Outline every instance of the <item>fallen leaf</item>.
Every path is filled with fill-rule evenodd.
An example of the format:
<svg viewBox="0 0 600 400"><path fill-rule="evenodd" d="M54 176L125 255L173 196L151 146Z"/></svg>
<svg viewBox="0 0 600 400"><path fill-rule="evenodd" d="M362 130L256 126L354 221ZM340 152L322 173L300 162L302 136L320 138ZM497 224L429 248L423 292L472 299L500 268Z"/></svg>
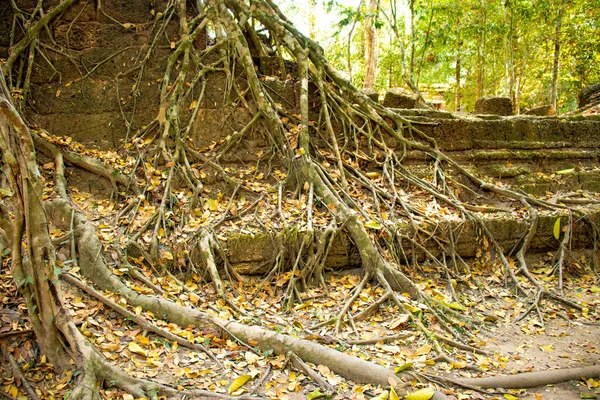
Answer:
<svg viewBox="0 0 600 400"><path fill-rule="evenodd" d="M420 389L414 392L407 394L405 397L406 400L429 400L435 393L434 389L432 388L428 387L426 388Z"/></svg>
<svg viewBox="0 0 600 400"><path fill-rule="evenodd" d="M371 398L371 400L387 400L389 396L388 392L386 391L385 391L380 394L376 396Z"/></svg>
<svg viewBox="0 0 600 400"><path fill-rule="evenodd" d="M575 171L575 168L571 168L567 169L556 171L557 176L558 175L569 174Z"/></svg>
<svg viewBox="0 0 600 400"><path fill-rule="evenodd" d="M363 225L366 227L372 229L378 230L382 228L382 226L375 220L370 220Z"/></svg>
<svg viewBox="0 0 600 400"><path fill-rule="evenodd" d="M249 374L245 374L240 376L233 381L230 386L227 393L231 394L237 390L239 389L253 377Z"/></svg>
<svg viewBox="0 0 600 400"><path fill-rule="evenodd" d="M147 351L141 347L141 346L134 342L129 342L128 347L129 351L136 354L144 356L147 356Z"/></svg>
<svg viewBox="0 0 600 400"><path fill-rule="evenodd" d="M414 363L413 362L409 362L404 364L400 366L399 366L394 369L394 373L396 373L396 374L406 370L412 367Z"/></svg>
<svg viewBox="0 0 600 400"><path fill-rule="evenodd" d="M558 240L560 236L560 226L561 220L559 216L554 223L553 232L554 237Z"/></svg>
<svg viewBox="0 0 600 400"><path fill-rule="evenodd" d="M310 400L316 399L319 398L323 397L326 395L323 393L321 393L319 389L314 390L316 391L311 392L307 395L307 399Z"/></svg>

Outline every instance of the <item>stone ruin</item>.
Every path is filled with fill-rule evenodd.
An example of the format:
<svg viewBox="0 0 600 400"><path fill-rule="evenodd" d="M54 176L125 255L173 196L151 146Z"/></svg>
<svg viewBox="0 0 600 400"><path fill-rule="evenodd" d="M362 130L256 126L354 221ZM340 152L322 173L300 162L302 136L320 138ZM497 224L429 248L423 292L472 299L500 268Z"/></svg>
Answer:
<svg viewBox="0 0 600 400"><path fill-rule="evenodd" d="M543 196L548 192L589 191L591 197L600 193L600 120L599 116L556 117L548 110L535 111L526 116L512 116L512 106L508 98L484 98L477 101L476 115L455 114L443 111L416 109L416 98L402 91L392 90L385 95L383 105L394 109L435 140L440 149L470 169L493 181L536 196ZM52 74L40 64L35 66L32 76L32 95L27 115L30 122L40 125L55 135L71 137L91 149L115 150L122 146L128 134L154 119L159 111L159 92L157 80L162 77L161 62L153 63L155 69L148 70L142 82L132 91L136 81L131 75L115 81L118 73L126 70L148 38L143 30L131 29L96 14L93 2L83 2L75 4L52 28L58 35L57 40L77 47L78 57L84 65L97 66L85 79L61 53L51 53L51 61L61 75ZM205 94L191 138L198 149L208 146L242 129L252 118L250 111L228 98L225 74L218 71L209 74ZM259 273L275 246L277 232L265 232L260 235L239 234L223 239L231 263L243 273ZM510 250L524 236L527 223L509 213L504 216L487 216L487 223L504 249ZM293 113L299 109L298 83L294 78L266 75L264 81L275 99ZM239 163L256 163L259 154L267 149L267 139L253 132L243 142L241 146L221 161L231 167ZM330 267L352 266L359 262L359 257L349 240L340 235L336 240L327 262ZM70 184L79 186L80 190L100 195L111 191L110 181L73 168ZM552 235L553 216L541 216L538 232L531 245L531 252L544 252L557 247L558 241ZM146 21L148 10L137 9L134 2L106 2L103 10L110 15L126 15L132 24ZM474 257L478 248L476 227L466 223L457 244L457 252L464 257ZM423 153L413 150L404 157L407 168L424 175L432 173L431 160ZM585 225L574 223L572 248L590 248L593 238ZM0 57L6 57L9 24L0 24ZM126 126L121 113L132 111L135 98L136 112L131 126ZM477 201L468 183L464 181L464 191L458 194L461 198ZM158 48L155 57L165 60L170 51ZM208 175L203 183L209 185L218 183L214 175ZM98 64L106 54L114 54L108 61ZM245 89L243 79L235 79L241 90ZM595 213L589 218L600 223L600 214ZM378 93L367 93L375 101ZM438 247L423 244L433 251ZM447 221L448 227L457 222Z"/></svg>

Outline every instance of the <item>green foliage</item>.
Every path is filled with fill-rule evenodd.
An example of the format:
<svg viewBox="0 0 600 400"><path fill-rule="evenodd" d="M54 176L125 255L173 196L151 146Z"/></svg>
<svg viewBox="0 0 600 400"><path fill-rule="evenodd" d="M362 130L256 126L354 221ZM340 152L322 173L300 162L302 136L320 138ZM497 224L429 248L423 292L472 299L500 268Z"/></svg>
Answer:
<svg viewBox="0 0 600 400"><path fill-rule="evenodd" d="M512 96L521 110L550 102L556 24L560 8L565 7L560 34L560 66L557 86L559 111L563 112L577 108L577 93L584 86L600 81L600 0L466 0L459 2L448 0L409 0L407 4L394 0L382 0L376 23L379 35L379 61L376 89L405 85L405 77L411 78L421 89L435 84L449 84L451 88L444 96L451 110L455 99L457 59L460 59L460 95L463 108L472 112L476 98L487 95ZM364 22L366 16L366 1L350 3L327 0L326 9L335 15L335 40L329 40L326 49L327 55L336 68L347 72L351 65L353 82L360 86L364 77L365 63ZM411 33L410 4L413 8Z"/></svg>

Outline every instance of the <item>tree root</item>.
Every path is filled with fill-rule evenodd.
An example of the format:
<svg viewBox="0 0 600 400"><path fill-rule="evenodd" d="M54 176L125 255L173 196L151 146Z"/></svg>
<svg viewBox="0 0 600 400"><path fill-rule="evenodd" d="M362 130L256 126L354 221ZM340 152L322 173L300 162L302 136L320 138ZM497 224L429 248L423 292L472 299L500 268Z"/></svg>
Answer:
<svg viewBox="0 0 600 400"><path fill-rule="evenodd" d="M457 379L458 383L481 388L500 388L509 389L530 388L559 383L584 378L600 377L600 365L575 368L561 369L521 373L513 375L504 375L485 378Z"/></svg>
<svg viewBox="0 0 600 400"><path fill-rule="evenodd" d="M250 326L222 319L169 301L161 297L140 294L130 289L108 270L101 255L102 248L93 226L80 215L75 216L75 229L77 236L81 273L104 290L112 291L121 295L131 304L142 308L181 326L211 327L215 329L222 329L243 342L256 344L263 351L272 350L277 354L286 354L291 351L306 362L326 365L333 371L346 378L361 383L368 383L385 386L394 385L399 393L405 393L409 385L403 382L392 370L313 342L276 333L257 326ZM66 202L57 199L47 204L48 214L54 216L53 220L60 226L60 221L71 215L72 210Z"/></svg>

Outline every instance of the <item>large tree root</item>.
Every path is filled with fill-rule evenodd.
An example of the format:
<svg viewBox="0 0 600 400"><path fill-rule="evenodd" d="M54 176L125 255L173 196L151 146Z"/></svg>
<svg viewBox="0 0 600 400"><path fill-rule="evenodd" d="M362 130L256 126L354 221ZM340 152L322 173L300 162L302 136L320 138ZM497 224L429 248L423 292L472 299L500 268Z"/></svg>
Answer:
<svg viewBox="0 0 600 400"><path fill-rule="evenodd" d="M513 375L504 375L485 378L458 379L457 382L474 387L487 388L501 388L508 389L531 388L585 378L592 378L600 376L600 364L593 366L551 370L521 373Z"/></svg>
<svg viewBox="0 0 600 400"><path fill-rule="evenodd" d="M198 228L193 242L218 295L234 310L243 313L228 296L216 253L224 262L230 282L233 274L213 232L224 222L240 187L253 192L235 179L218 162L248 135L264 129L272 147L267 171L276 155L288 174L285 182L279 180L279 216L285 226L281 203L284 183L296 194L308 189L307 232L294 255L288 255L293 272L284 296L286 308L291 310L295 299L301 301L300 288L312 273L324 285L321 269L334 233L315 234L313 206L330 213L332 231L343 230L358 249L365 277L333 320L337 334L345 317L353 324L387 301L398 307L435 347L439 360L453 363L442 344L482 355L487 353L462 342L472 324L463 328L466 318L416 285L401 264L416 266L415 252L420 250L447 279L453 300L458 300L451 281L461 278L458 267L452 270L446 265L445 253L455 255L454 239L446 240L434 229L422 227L435 221L403 198L403 191L417 189L429 196L432 203L444 203L482 230L502 262L505 272L519 293L528 294L517 278L519 271L535 285L539 294L529 310L538 309L541 298L561 299L547 291L528 273L523 258L536 229L534 224L517 256L521 269L516 272L478 213L505 211L495 207L466 204L455 196L446 166L470 180L479 188L507 199L550 209L568 208L487 183L442 153L434 140L413 127L409 121L394 112L372 102L329 65L317 43L299 33L271 0L253 0L251 5L233 0L209 0L202 11L191 17L185 0L172 0L152 28L155 35L142 61L116 79L140 70L135 86L140 86L147 61L151 59L171 18L178 18L180 40L174 43L161 83L159 116L136 134L134 140L149 139L154 144L139 152L137 165L130 177L90 157L64 150L34 135L35 146L56 160L56 191L62 197L47 204L48 213L54 215L54 224L72 232L71 254L85 278L99 288L121 295L129 305L139 306L159 317L182 326L208 327L226 332L240 342L279 354L293 353L299 366L310 373L307 362L326 365L333 371L356 382L396 387L399 393L406 393L412 379L408 373L399 377L385 367L337 351L323 345L217 317L161 297L137 293L111 272L104 260L104 249L92 224L72 206L68 197L63 161L106 178L141 196L122 210L133 221L143 200L157 207L154 215L129 240L151 263L158 264L161 247L175 244L158 242L177 230L168 218L174 217L184 225L190 210L203 202L201 175L195 173L188 156L216 171L228 183L235 187L224 215L210 229ZM4 134L2 150L17 200L13 246L15 277L26 280L30 271L40 288L25 286L22 293L28 300L38 294L41 304L27 303L31 310L38 306L44 322L61 310L54 273L43 274L20 261L24 229L28 234L28 255L33 266L53 266L52 250L41 206L41 186L26 126L12 109L7 121L17 129L17 135ZM77 362L85 371L75 392L77 398L94 399L97 379L116 379L120 387L139 397L156 398L157 393L179 395L173 388L133 378L109 363L81 334L65 315L51 327L53 343L46 342L46 349L60 344L60 332L67 339ZM208 156L186 144L204 98L208 74L217 71L226 74L225 102L247 109L254 116L243 128L224 141L216 153ZM300 115L277 104L257 72L248 39L260 55L267 54L253 27L258 22L276 42L280 58L284 51L297 61L300 90ZM29 77L40 31L74 1L66 0L38 20L15 47L7 63L9 69L29 49ZM401 162L409 149L423 152L434 159L432 179L419 177L407 170ZM371 278L386 291L374 305L352 316L350 310ZM132 317L132 313L66 274L64 280L82 289L124 315ZM194 40L208 27L214 31L216 43L199 52L194 47ZM189 205L176 206L177 181L183 182L193 194ZM561 286L563 266L571 231L567 231L560 246L557 269ZM21 157L18 164L6 151L21 139L27 157ZM185 344L140 318L136 320L143 328ZM443 256L437 258L420 241L423 236L437 245ZM126 116L118 94L119 105L129 133L136 110L135 99L131 116ZM409 220L414 235L398 234L397 226ZM152 232L148 253L138 241L143 234ZM131 273L159 294L160 288L138 273ZM240 87L235 69L240 66L248 87ZM136 178L144 173L149 188L138 189ZM410 263L402 244L407 240L414 251ZM428 308L427 313L410 311L411 302ZM371 219L382 234L375 234L364 222ZM191 96L196 103L189 115L184 111ZM312 99L309 90L310 79L319 88ZM154 185L157 170L164 171L165 179ZM374 166L375 171L364 173L359 164ZM43 324L33 320L40 341ZM122 254L115 261L128 264L127 256ZM284 257L278 257L274 272L279 270ZM206 66L205 55L218 56ZM200 391L188 391L190 395L209 395ZM18 170L29 171L21 181ZM464 384L485 385L485 380ZM370 179L382 172L382 180Z"/></svg>
<svg viewBox="0 0 600 400"><path fill-rule="evenodd" d="M306 362L325 365L333 371L346 378L361 383L367 383L385 386L393 385L399 393L406 393L410 385L387 368L346 354L317 343L273 332L257 326L250 326L227 320L172 302L161 297L145 295L134 291L125 285L120 278L112 274L105 264L102 256L103 250L94 228L84 217L76 213L74 228L76 232L79 264L83 275L100 288L120 294L132 305L138 306L180 326L192 325L201 328L209 327L227 332L237 339L258 346L262 351L272 350L277 354L286 354L291 351ZM57 199L47 205L48 213L54 216L53 221L58 226L64 226L74 211L65 200ZM409 382L411 378L404 378Z"/></svg>

